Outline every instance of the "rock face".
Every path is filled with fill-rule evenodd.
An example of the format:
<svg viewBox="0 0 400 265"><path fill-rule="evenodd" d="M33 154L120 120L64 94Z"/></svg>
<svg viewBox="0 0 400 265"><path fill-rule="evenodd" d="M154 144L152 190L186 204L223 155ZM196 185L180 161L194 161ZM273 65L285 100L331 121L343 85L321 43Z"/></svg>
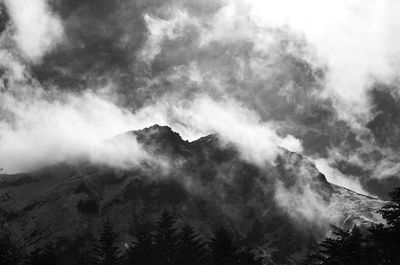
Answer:
<svg viewBox="0 0 400 265"><path fill-rule="evenodd" d="M161 166L154 162L147 162L128 170L115 169L102 165L96 165L85 162L71 164L65 163L48 167L36 172L14 175L1 175L0 180L0 203L3 221L25 237L41 240L68 238L95 233L105 216L111 219L122 236L121 244L129 239L134 224L154 221L164 208L174 212L180 223L189 223L207 236L219 225L229 227L236 235L247 243L257 245L278 264L292 263L327 233L331 224L350 227L354 224L379 221L379 217L375 212L384 202L328 183L325 178L310 161L300 155L282 149L273 164L267 164L261 167L245 161L234 146L224 142L217 135L210 135L191 142L185 141L168 127L156 125L139 131L131 132L146 151L163 162ZM117 137L109 141L119 141Z"/></svg>

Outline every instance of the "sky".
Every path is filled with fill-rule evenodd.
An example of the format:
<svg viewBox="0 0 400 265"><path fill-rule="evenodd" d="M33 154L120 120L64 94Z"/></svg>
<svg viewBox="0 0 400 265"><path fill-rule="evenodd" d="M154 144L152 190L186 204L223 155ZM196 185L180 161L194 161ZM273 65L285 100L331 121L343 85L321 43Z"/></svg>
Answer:
<svg viewBox="0 0 400 265"><path fill-rule="evenodd" d="M139 129L156 123L170 126L189 141L210 133L217 133L238 146L244 158L257 164L273 161L280 146L302 154L311 159L330 182L364 193L386 198L386 193L399 184L400 114L398 79L400 56L400 2L393 0L382 1L342 0L329 1L307 0L257 1L253 0L2 0L1 5L0 34L0 106L6 115L1 125L0 165L6 173L20 172L67 159L75 159L84 155L95 161L107 162L119 167L134 165L147 156L134 139L127 139L127 145L111 147L104 146L104 140L133 129Z"/></svg>

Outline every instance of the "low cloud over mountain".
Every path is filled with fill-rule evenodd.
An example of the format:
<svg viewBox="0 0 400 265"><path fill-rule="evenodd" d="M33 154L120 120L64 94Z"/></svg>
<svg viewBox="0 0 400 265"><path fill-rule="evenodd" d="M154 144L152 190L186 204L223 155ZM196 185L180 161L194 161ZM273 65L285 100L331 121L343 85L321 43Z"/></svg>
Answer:
<svg viewBox="0 0 400 265"><path fill-rule="evenodd" d="M385 203L378 199L359 194L328 182L311 161L301 155L282 148L278 150L273 164L256 165L243 156L235 144L215 135L209 135L189 142L184 140L169 127L156 125L148 128L123 134L109 140L105 145L116 146L124 145L127 138L134 137L151 159L143 159L137 164L123 169L110 166L109 161L101 163L81 160L77 162L62 163L24 174L2 175L0 183L0 200L3 216L1 220L12 226L16 235L24 235L21 240L29 240L41 246L51 242L58 244L75 241L82 237L89 241L89 235L98 230L104 217L110 218L121 237L118 246L129 244L132 230L139 225L144 226L166 209L173 211L179 223L188 223L206 235L210 235L213 230L220 225L227 227L242 241L263 251L276 264L293 264L330 231L332 225L350 228L355 224L361 226L380 221L381 217L375 212ZM86 243L80 243L77 248L79 253L84 250ZM76 255L67 259L75 260Z"/></svg>

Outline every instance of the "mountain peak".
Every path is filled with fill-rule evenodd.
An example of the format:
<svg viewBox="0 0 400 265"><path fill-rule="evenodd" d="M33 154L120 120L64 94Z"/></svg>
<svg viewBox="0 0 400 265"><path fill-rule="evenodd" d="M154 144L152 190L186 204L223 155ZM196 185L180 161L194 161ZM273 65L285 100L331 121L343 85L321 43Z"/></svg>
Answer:
<svg viewBox="0 0 400 265"><path fill-rule="evenodd" d="M263 246L276 242L279 257L291 257L291 255L300 255L303 250L296 247L305 240L313 243L326 233L325 223L331 220L326 216L320 217L320 206L326 206L326 212L338 213L338 222L350 227L353 223L377 220L373 213L383 204L379 200L368 198L329 183L308 158L282 148L273 167L260 167L243 159L233 144L220 144L222 140L220 136L211 134L190 142L183 140L180 135L167 126L154 125L140 130L130 132L145 149L153 154L168 158L169 170L147 164L124 170L87 163L69 166L59 165L29 174L9 176L0 185L0 194L13 194L4 198L5 202L16 206L7 210L10 216L14 216L12 222L21 234L31 230L25 225L28 221L34 227L45 227L55 235L51 239L56 240L59 236L67 238L74 234L86 233L86 226L100 227L103 216L109 216L118 222L117 231L122 234L129 234L130 226L143 216L150 220L164 209L174 209L180 223L199 224L199 229L208 234L217 223L231 226L234 233L242 235L254 245ZM310 212L318 215L316 219L307 219ZM315 198L323 202L314 207ZM298 230L298 220L301 220L302 229ZM288 243L288 236L294 239ZM35 235L35 241L40 235Z"/></svg>
<svg viewBox="0 0 400 265"><path fill-rule="evenodd" d="M157 153L179 154L183 152L184 146L188 144L188 142L183 140L179 133L175 132L171 128L167 126L163 126L156 124L155 125L131 132L135 135L138 142L146 148Z"/></svg>

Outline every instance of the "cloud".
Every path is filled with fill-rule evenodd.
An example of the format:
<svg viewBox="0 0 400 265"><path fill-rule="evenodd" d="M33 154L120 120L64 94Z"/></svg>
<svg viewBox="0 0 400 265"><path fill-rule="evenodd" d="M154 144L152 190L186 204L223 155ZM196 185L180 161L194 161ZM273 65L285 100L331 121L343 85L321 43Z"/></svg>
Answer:
<svg viewBox="0 0 400 265"><path fill-rule="evenodd" d="M278 147L283 147L298 152L302 151L301 141L290 135L283 136L276 133L277 125L261 121L257 114L233 100L227 100L216 101L209 97L201 96L192 100L177 101L173 98L164 102L151 105L134 113L120 107L112 103L109 98L104 98L89 91L77 94L55 91L44 91L40 88L20 87L17 95L10 93L4 94L1 100L2 107L9 115L2 128L3 142L1 157L5 171L27 170L30 166L48 164L89 154L92 159L102 162L106 161L117 153L123 159L130 157L133 164L146 156L133 139L130 145L121 146L121 150L111 148L104 145L104 141L118 134L135 129L139 129L156 123L169 125L188 139L193 140L199 137L213 133L221 135L223 139L236 145L246 160L261 165L272 163L279 151Z"/></svg>
<svg viewBox="0 0 400 265"><path fill-rule="evenodd" d="M106 141L116 135L155 124L168 125L189 141L213 133L237 147L245 160L262 167L275 161L281 147L310 156L329 181L367 195L365 183L371 178L379 178L396 174L399 170L391 149L396 139L397 125L390 126L390 140L380 124L383 115L387 124L396 124L392 114L397 108L381 111L388 106L386 98L395 97L394 91L376 101L376 93L369 94L373 83L384 80L388 84L396 78L399 49L399 5L392 0L386 2L353 0L349 1L285 0L281 1L235 0L211 1L183 0L121 1L101 0L97 1L43 0L5 0L13 23L0 39L1 107L9 113L1 128L0 162L5 172L20 172L67 160L84 159L121 168L129 168L142 162L157 159L145 152L131 135L120 136L118 141ZM277 179L275 197L279 206L301 223L312 223L324 228L340 220L342 211L331 205L343 203L327 199L327 194L312 180L318 177L317 168L311 172L304 169L293 169L298 179L291 188ZM359 175L344 170L339 165L342 160L366 170ZM9 45L9 37L17 44L18 49ZM395 86L381 91L396 90Z"/></svg>
<svg viewBox="0 0 400 265"><path fill-rule="evenodd" d="M123 119L130 129L137 129L157 123L170 125L190 139L209 133L222 134L241 149L244 157L259 164L272 159L276 152L276 146L285 146L328 164L324 169L331 181L360 191L370 176L380 179L379 174L392 175L396 173L393 145L398 127L392 114L397 108L383 111L376 107L376 93L369 93L373 83L383 80L390 84L396 77L399 49L397 16L400 6L394 1L381 2L373 0L365 3L360 0L318 1L314 0L252 1L227 0L217 1L172 0L132 1L69 1L11 0L6 2L13 26L1 37L1 71L6 98L19 94L14 100L20 104L21 96L27 89L17 93L21 82L41 91L29 104L45 113L47 108L63 118L64 113L71 113L83 121L89 112L73 103L83 97L90 102L103 102L92 107L101 113L112 105L111 116L117 120ZM345 180L346 171L339 167L339 162L345 161L367 170L361 174L349 173L351 181ZM98 124L82 129L82 139L86 139L85 133L107 126ZM19 49L10 48L7 32L18 45ZM397 87L379 89L395 96ZM25 123L41 121L27 114ZM390 170L372 170L375 164L380 169L390 164ZM22 58L33 60L35 64L27 65ZM13 120L6 124L16 132ZM31 96L30 92L22 97L22 103ZM111 131L106 127L107 135L101 133L102 137L111 136ZM387 106L385 96L379 105ZM128 129L119 123L115 128ZM391 126L379 126L382 121ZM60 113L56 104L64 109ZM103 87L108 87L105 96ZM9 113L16 112L12 107ZM116 134L124 132L113 130Z"/></svg>
<svg viewBox="0 0 400 265"><path fill-rule="evenodd" d="M130 130L134 125L133 114L89 92L80 94L64 93L56 91L51 93L37 88L33 91L29 88L20 88L19 93L24 89L29 89L18 96L11 94L3 94L0 102L3 108L7 113L7 118L3 122L1 128L2 139L0 156L0 160L5 172L17 172L31 170L62 161L83 158L88 158L92 161L120 167L127 167L138 164L149 157L141 148L134 137L125 137L116 143L107 143L106 140L122 132Z"/></svg>
<svg viewBox="0 0 400 265"><path fill-rule="evenodd" d="M314 160L315 165L320 172L324 174L326 178L329 182L352 190L358 193L371 196L371 194L365 190L360 182L360 180L350 175L346 175L342 174L339 170L331 166L327 160L323 159L316 159L318 160Z"/></svg>
<svg viewBox="0 0 400 265"><path fill-rule="evenodd" d="M6 6L16 31L13 34L13 38L26 57L31 61L36 62L41 59L41 57L63 39L63 28L61 20L51 12L48 0L5 0Z"/></svg>
<svg viewBox="0 0 400 265"><path fill-rule="evenodd" d="M206 96L200 96L191 100L176 101L174 98L170 99L166 98L162 103L148 106L140 111L136 116L152 115L156 119L147 118L150 120L154 120L170 126L179 132L185 139L194 140L200 137L210 134L216 134L221 135L222 139L237 146L244 158L250 162L263 166L267 163L272 163L279 151L279 146L295 152L302 152L302 147L301 142L291 135L280 135L277 133L278 125L267 122L263 122L255 112L250 110L243 105L231 99L222 99L218 101Z"/></svg>
<svg viewBox="0 0 400 265"><path fill-rule="evenodd" d="M274 1L261 1L252 0L247 2L250 17L258 26L277 27L287 27L304 36L310 46L314 48L318 59L317 63L325 64L327 68L327 94L337 98L338 110L343 118L351 118L351 114L367 114L369 109L366 93L375 80L393 80L397 75L400 47L399 43L400 23L397 18L400 11L400 4L396 1L382 1L376 0L367 2L358 0L347 1L343 0L335 1L326 1L308 0L299 2L294 0ZM236 3L242 1L232 1Z"/></svg>
<svg viewBox="0 0 400 265"><path fill-rule="evenodd" d="M332 188L321 175L313 163L305 157L295 153L287 152L277 158L278 176L275 181L274 198L278 206L279 206L299 224L307 226L314 225L323 231L329 230L331 224L337 224L343 217L343 213L331 207L335 199Z"/></svg>
<svg viewBox="0 0 400 265"><path fill-rule="evenodd" d="M332 202L323 198L323 196L311 188L309 182L308 184L304 183L300 186L300 185L291 188L287 188L278 180L275 189L275 200L279 206L283 209L295 220L302 225L316 224L321 229L327 231L332 224L337 224L343 216L341 212L329 207Z"/></svg>

